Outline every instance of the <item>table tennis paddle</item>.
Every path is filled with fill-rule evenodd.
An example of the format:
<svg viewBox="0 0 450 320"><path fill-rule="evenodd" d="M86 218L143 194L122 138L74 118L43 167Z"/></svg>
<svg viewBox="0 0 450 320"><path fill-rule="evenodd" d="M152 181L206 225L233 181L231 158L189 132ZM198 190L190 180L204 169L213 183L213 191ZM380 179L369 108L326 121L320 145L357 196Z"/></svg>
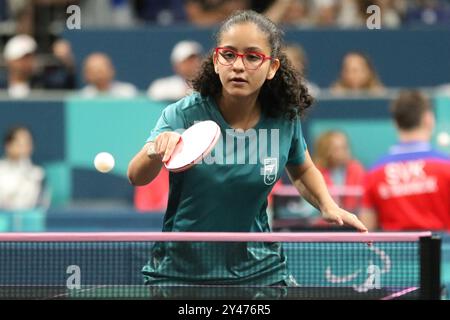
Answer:
<svg viewBox="0 0 450 320"><path fill-rule="evenodd" d="M214 121L206 120L195 124L182 133L181 137L172 154L169 160L163 164L170 172L181 172L190 168L199 162L212 151L219 139L221 134L220 127Z"/></svg>

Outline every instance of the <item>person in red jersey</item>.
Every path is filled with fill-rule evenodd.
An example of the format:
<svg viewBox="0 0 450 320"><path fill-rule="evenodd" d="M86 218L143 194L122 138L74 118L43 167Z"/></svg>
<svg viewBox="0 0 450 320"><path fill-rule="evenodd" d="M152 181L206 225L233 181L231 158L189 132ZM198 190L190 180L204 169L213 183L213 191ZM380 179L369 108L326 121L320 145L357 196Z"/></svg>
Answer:
<svg viewBox="0 0 450 320"><path fill-rule="evenodd" d="M415 90L401 91L396 100L392 103L391 112L398 131L399 143L391 147L389 153L380 159L368 172L365 183L365 194L363 200L364 208L360 215L361 221L371 230L379 229L387 231L431 230L442 231L450 231L450 157L432 148L430 141L435 124L435 119L431 104L423 94Z"/></svg>

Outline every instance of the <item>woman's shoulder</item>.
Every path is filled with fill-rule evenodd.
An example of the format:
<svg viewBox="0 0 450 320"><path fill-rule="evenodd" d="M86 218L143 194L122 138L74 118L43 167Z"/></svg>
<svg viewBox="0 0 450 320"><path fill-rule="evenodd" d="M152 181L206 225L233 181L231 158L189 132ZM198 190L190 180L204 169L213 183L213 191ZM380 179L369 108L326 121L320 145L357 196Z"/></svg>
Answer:
<svg viewBox="0 0 450 320"><path fill-rule="evenodd" d="M286 128L292 130L296 128L301 126L302 119L300 115L296 115L295 117L291 117L286 115L280 115L276 117L272 117L266 116L267 121L272 124L273 127Z"/></svg>
<svg viewBox="0 0 450 320"><path fill-rule="evenodd" d="M204 107L204 105L208 103L208 98L200 95L200 93L196 92L192 92L191 94L167 106L166 109L173 109L182 111L186 111L192 109L201 108L199 107Z"/></svg>
<svg viewBox="0 0 450 320"><path fill-rule="evenodd" d="M172 119L181 117L187 123L198 120L205 117L208 113L207 110L211 107L210 101L207 97L201 96L199 93L195 92L169 105L164 109L163 114L166 118Z"/></svg>

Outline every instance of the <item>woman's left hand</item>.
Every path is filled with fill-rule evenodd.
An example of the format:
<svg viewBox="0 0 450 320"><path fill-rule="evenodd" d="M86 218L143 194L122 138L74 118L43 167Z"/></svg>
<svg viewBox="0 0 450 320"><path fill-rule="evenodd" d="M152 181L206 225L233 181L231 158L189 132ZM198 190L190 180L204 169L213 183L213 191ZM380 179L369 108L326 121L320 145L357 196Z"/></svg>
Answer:
<svg viewBox="0 0 450 320"><path fill-rule="evenodd" d="M355 228L361 232L368 232L368 230L362 222L358 218L356 215L349 212L336 206L336 207L322 211L322 217L328 222L337 224L341 226L345 224L351 226Z"/></svg>

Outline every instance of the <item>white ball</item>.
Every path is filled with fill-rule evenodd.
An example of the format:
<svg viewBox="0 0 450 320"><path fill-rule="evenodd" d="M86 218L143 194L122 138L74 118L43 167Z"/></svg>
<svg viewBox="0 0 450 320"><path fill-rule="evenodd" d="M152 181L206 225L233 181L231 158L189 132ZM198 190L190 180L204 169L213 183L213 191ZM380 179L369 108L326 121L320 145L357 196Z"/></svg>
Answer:
<svg viewBox="0 0 450 320"><path fill-rule="evenodd" d="M450 135L446 132L440 132L437 137L437 141L440 146L446 146L450 145Z"/></svg>
<svg viewBox="0 0 450 320"><path fill-rule="evenodd" d="M94 160L94 164L96 169L102 173L106 173L110 171L114 168L115 162L114 158L110 153L104 152L102 152L97 154Z"/></svg>

